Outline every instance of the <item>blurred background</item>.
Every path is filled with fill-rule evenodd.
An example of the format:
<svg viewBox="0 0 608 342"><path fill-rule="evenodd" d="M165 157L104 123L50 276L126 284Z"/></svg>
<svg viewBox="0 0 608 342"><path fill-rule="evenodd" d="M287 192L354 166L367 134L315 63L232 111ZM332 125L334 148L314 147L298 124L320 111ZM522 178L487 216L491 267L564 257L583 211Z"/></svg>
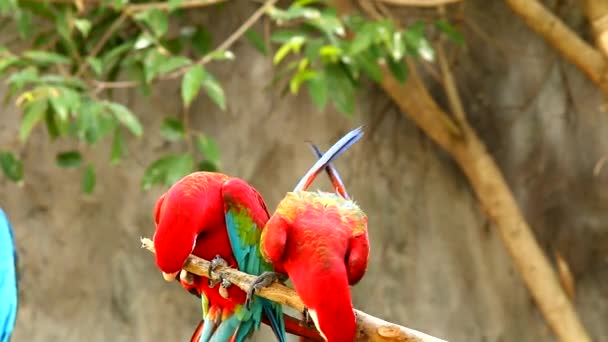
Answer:
<svg viewBox="0 0 608 342"><path fill-rule="evenodd" d="M271 212L315 160L304 141L311 140L325 149L352 128L365 123L366 136L335 162L350 193L369 216L370 260L366 276L353 290L355 307L383 319L453 341L551 341L555 339L502 243L493 223L486 217L466 177L452 158L411 121L374 81L373 75L353 81L356 91L332 90L343 78L323 89L329 102L320 108L304 89L291 95L288 78L281 78L276 53L290 39L268 39L278 19L266 16L229 47L234 61L221 50L205 67L214 80L203 84L200 96L184 94L185 80L165 76L189 64L138 54L155 49L163 55L185 56L194 61L208 56L260 8L262 1L221 1L211 6L178 7L189 1L170 1L178 10L145 11L125 1L10 1L1 6L3 18L0 30L2 84L0 94L6 100L0 119L0 145L4 175L0 179L0 204L12 221L19 258L20 304L13 341L187 341L200 317L200 302L175 284L164 282L150 253L140 248L139 237L152 237L154 203L176 177L196 168L215 169L247 180L261 192ZM569 270L561 272L583 325L594 341L608 341L608 170L601 162L608 152L608 119L602 90L535 32L503 1L466 0L441 7L412 7L379 1L361 2L357 6L375 4L377 13L407 26L420 19L429 27L421 37L432 47L443 44L468 120L495 159L536 238L555 268L558 255ZM73 86L82 103L106 100L123 105L141 124L142 134L129 116L108 105L118 119L98 141L89 137L88 128L70 130L88 110L52 103L37 114L32 109L40 95L39 85L72 87L42 76L52 74L82 79L83 85ZM541 2L589 45L596 46L591 24L582 2L570 0ZM439 104L448 108L445 92L437 77L437 57L425 59L423 43L413 54L429 90ZM126 41L130 43L123 53L114 52L129 70L105 68L105 57ZM174 52L166 37L194 35L193 44ZM148 82L146 87L114 86L102 82ZM53 115L72 124L54 131ZM39 78L29 83L24 71L34 68ZM152 63L174 66L151 73ZM312 187L329 189L324 178ZM280 1L277 8L288 9L292 1ZM158 160L170 155L179 156L164 164ZM35 49L54 55L24 54ZM263 333L257 341L273 339ZM62 119L62 105L70 116ZM90 62L91 51L100 58Z"/></svg>

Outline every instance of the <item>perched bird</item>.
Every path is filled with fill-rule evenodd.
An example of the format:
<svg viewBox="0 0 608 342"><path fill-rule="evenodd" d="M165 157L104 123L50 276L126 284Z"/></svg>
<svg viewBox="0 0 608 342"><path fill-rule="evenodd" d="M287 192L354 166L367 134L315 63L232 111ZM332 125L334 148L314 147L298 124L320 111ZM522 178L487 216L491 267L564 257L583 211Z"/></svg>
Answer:
<svg viewBox="0 0 608 342"><path fill-rule="evenodd" d="M217 265L224 264L254 275L273 270L272 266L263 259L259 250L261 229L268 219L269 215L263 200L257 191L243 180L218 173L196 172L181 179L158 199L155 210L156 231L153 238L156 251L156 262L166 281L175 279L190 253L212 261L211 273ZM195 334L199 341L242 341L258 328L264 316L268 321L278 340L285 341L285 326L281 306L263 298L255 298L245 306L246 294L237 287L231 287L229 282L222 280L220 286L216 288L216 283L200 277L186 275L179 280L185 288L201 296L204 321ZM358 139L351 136L342 140L315 164L316 170L306 175L314 178L324 166Z"/></svg>
<svg viewBox="0 0 608 342"><path fill-rule="evenodd" d="M259 274L266 270L272 270L271 266L262 259L256 251L261 229L268 218L268 213L262 198L255 189L243 181L220 173L196 172L183 178L171 187L157 202L155 212L156 230L154 236L154 243L156 251L156 262L166 280L173 280L181 270L185 260L191 253L208 260L214 259L214 264L225 264L255 274ZM285 341L285 333L281 306L262 298L256 301L247 309L242 305L247 297L243 291L223 281L220 285L201 277L193 277L190 281L180 277L183 287L201 296L204 323L200 335L200 341L230 341L233 336L235 341L241 341L259 327L263 314L270 319L271 326L279 341ZM225 209L227 215L243 225L248 225L249 235L243 235L243 241L233 249L225 219Z"/></svg>
<svg viewBox="0 0 608 342"><path fill-rule="evenodd" d="M357 204L350 199L335 169L330 168L328 171L338 194L319 191L315 192L303 191L310 183L308 179L303 179L279 204L276 210L264 227L261 238L261 249L263 257L274 265L275 269L286 271L321 336L328 342L353 342L356 330L356 319L353 309L349 285L354 285L362 278L367 267L369 252L369 243L367 229L367 217ZM269 273L258 277L253 292L275 280L273 274Z"/></svg>
<svg viewBox="0 0 608 342"><path fill-rule="evenodd" d="M17 270L16 266L17 258L11 226L6 215L2 209L0 209L0 342L9 342L13 330L16 318L18 303Z"/></svg>

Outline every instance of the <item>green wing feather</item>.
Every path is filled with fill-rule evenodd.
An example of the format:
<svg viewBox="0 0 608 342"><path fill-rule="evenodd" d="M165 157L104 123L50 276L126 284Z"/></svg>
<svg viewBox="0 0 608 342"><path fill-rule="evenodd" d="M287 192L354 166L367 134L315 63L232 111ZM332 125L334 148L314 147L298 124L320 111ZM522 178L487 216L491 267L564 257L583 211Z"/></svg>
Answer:
<svg viewBox="0 0 608 342"><path fill-rule="evenodd" d="M224 183L222 190L226 226L232 250L237 262L239 270L254 275L259 275L266 271L272 271L274 267L261 256L260 243L262 229L269 217L267 209L263 200L257 191L243 180L236 178L232 178ZM278 339L282 342L286 341L285 329L281 305L256 296L252 301L249 313L242 317L236 338L237 342L244 340L253 329L257 329L261 323L262 313L267 316ZM243 306L241 310L247 311Z"/></svg>

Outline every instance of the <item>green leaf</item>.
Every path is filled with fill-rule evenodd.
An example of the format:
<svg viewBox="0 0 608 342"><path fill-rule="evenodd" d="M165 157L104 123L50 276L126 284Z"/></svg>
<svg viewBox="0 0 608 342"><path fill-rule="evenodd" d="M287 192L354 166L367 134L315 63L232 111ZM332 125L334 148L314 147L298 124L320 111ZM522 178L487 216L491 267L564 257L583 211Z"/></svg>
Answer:
<svg viewBox="0 0 608 342"><path fill-rule="evenodd" d="M183 0L169 0L168 3L169 11L173 11L178 8L181 4Z"/></svg>
<svg viewBox="0 0 608 342"><path fill-rule="evenodd" d="M114 135L113 139L111 152L110 163L114 165L120 162L125 153L126 148L126 144L121 129L115 128Z"/></svg>
<svg viewBox="0 0 608 342"><path fill-rule="evenodd" d="M31 83L38 81L39 77L37 68L32 67L28 67L20 71L14 73L10 76L8 80L8 84L12 86L16 90L23 88L26 84Z"/></svg>
<svg viewBox="0 0 608 342"><path fill-rule="evenodd" d="M222 60L234 60L235 58L234 54L230 51L222 50L217 50L212 52L208 55L212 60L224 61Z"/></svg>
<svg viewBox="0 0 608 342"><path fill-rule="evenodd" d="M203 160L198 163L197 168L198 171L217 172L219 169L217 165L208 160Z"/></svg>
<svg viewBox="0 0 608 342"><path fill-rule="evenodd" d="M62 88L52 88L53 91L51 92L50 101L51 105L55 111L59 116L61 120L67 120L70 112L74 111L79 106L80 100L80 94L72 89L66 88L60 87Z"/></svg>
<svg viewBox="0 0 608 342"><path fill-rule="evenodd" d="M74 22L75 27L80 31L83 36L83 37L87 37L91 29L92 25L90 21L86 19L75 19Z"/></svg>
<svg viewBox="0 0 608 342"><path fill-rule="evenodd" d="M297 94L299 90L300 85L304 82L311 79L315 78L317 74L315 71L305 69L301 69L296 72L296 73L292 78L289 84L290 90L292 94Z"/></svg>
<svg viewBox="0 0 608 342"><path fill-rule="evenodd" d="M59 166L63 168L74 168L79 167L82 163L82 157L79 151L73 150L59 153L56 157L56 161Z"/></svg>
<svg viewBox="0 0 608 342"><path fill-rule="evenodd" d="M254 29L250 29L245 33L245 37L262 55L266 56L268 53L267 47L262 36L256 31Z"/></svg>
<svg viewBox="0 0 608 342"><path fill-rule="evenodd" d="M23 56L37 63L44 64L70 64L70 59L63 55L51 52L42 51L36 50L31 50L24 53L23 52Z"/></svg>
<svg viewBox="0 0 608 342"><path fill-rule="evenodd" d="M103 65L100 59L95 57L88 57L86 60L89 65L96 75L97 76L101 76L103 72Z"/></svg>
<svg viewBox="0 0 608 342"><path fill-rule="evenodd" d="M181 89L181 94L184 106L188 108L200 90L203 80L205 76L205 71L202 66L196 65L189 70L184 76L182 80Z"/></svg>
<svg viewBox="0 0 608 342"><path fill-rule="evenodd" d="M160 128L160 132L163 137L168 140L172 141L176 141L181 140L185 138L185 130L183 124L179 120L172 118L165 118Z"/></svg>
<svg viewBox="0 0 608 342"><path fill-rule="evenodd" d="M367 23L360 29L362 30L357 31L355 36L351 43L350 43L348 47L348 51L350 55L355 55L369 48L373 43L375 32L375 28L372 23Z"/></svg>
<svg viewBox="0 0 608 342"><path fill-rule="evenodd" d="M154 43L154 38L149 35L148 33L144 32L139 36L135 42L133 47L137 50L141 50L153 45Z"/></svg>
<svg viewBox="0 0 608 342"><path fill-rule="evenodd" d="M158 68L158 74L161 75L166 74L179 68L183 67L192 63L192 62L189 58L181 56L169 56Z"/></svg>
<svg viewBox="0 0 608 342"><path fill-rule="evenodd" d="M45 118L48 102L46 98L45 98L35 100L27 105L24 110L24 114L21 122L19 135L21 142L25 142L29 136L32 130L35 126L37 124Z"/></svg>
<svg viewBox="0 0 608 342"><path fill-rule="evenodd" d="M7 69L16 64L21 61L20 60L20 59L16 57L12 56L7 56L9 57L1 58L0 59L0 75Z"/></svg>
<svg viewBox="0 0 608 342"><path fill-rule="evenodd" d="M361 53L355 57L355 62L356 60L358 66L362 68L363 70L373 81L380 82L382 77L382 72L377 60L374 55L371 51L368 50L362 53Z"/></svg>
<svg viewBox="0 0 608 342"><path fill-rule="evenodd" d="M21 181L23 178L23 164L12 152L4 152L0 152L0 165L6 177L12 181L17 182Z"/></svg>
<svg viewBox="0 0 608 342"><path fill-rule="evenodd" d="M96 173L94 167L91 165L87 165L84 172L82 180L82 188L85 193L89 194L93 192L95 188L96 182Z"/></svg>
<svg viewBox="0 0 608 342"><path fill-rule="evenodd" d="M119 103L109 102L105 102L106 106L112 111L118 121L128 129L130 130L132 134L138 137L142 135L143 131L143 128L137 117L127 108Z"/></svg>
<svg viewBox="0 0 608 342"><path fill-rule="evenodd" d="M159 9L152 9L150 10L143 11L135 15L135 19L143 22L151 29L153 33L156 37L160 37L164 35L168 28L169 23L168 16L165 12Z"/></svg>
<svg viewBox="0 0 608 342"><path fill-rule="evenodd" d="M275 54L273 58L273 64L277 65L292 51L298 53L306 41L306 38L303 36L294 36L280 47Z"/></svg>
<svg viewBox="0 0 608 342"><path fill-rule="evenodd" d="M300 29L292 30L282 29L284 30L280 30L274 31L271 35L270 40L275 43L285 43L295 37L305 37L309 34L305 31Z"/></svg>
<svg viewBox="0 0 608 342"><path fill-rule="evenodd" d="M407 78L408 72L407 66L403 61L399 60L400 61L395 61L391 58L387 58L387 62L389 69L394 77L403 84Z"/></svg>
<svg viewBox="0 0 608 342"><path fill-rule="evenodd" d="M344 114L352 114L354 110L355 100L354 94L355 90L351 81L345 69L344 69L338 65L328 65L326 68L326 74L328 82L329 95L337 109Z"/></svg>
<svg viewBox="0 0 608 342"><path fill-rule="evenodd" d="M30 35L32 31L32 15L28 11L22 10L17 10L16 13L17 27L20 35L22 39L27 39Z"/></svg>
<svg viewBox="0 0 608 342"><path fill-rule="evenodd" d="M191 59L181 56L175 57L161 53L156 50L149 50L144 59L143 64L145 75L145 82L149 83L156 77L170 72L191 63Z"/></svg>
<svg viewBox="0 0 608 342"><path fill-rule="evenodd" d="M219 149L215 140L206 136L202 134L200 134L196 137L195 142L196 146L199 151L204 157L207 160L216 165L219 165L220 161L220 156Z"/></svg>
<svg viewBox="0 0 608 342"><path fill-rule="evenodd" d="M157 184L171 185L186 175L193 171L194 162L192 156L189 154L173 154L161 158L152 163L144 172L144 175L142 179L142 187L144 190L148 189L154 185Z"/></svg>
<svg viewBox="0 0 608 342"><path fill-rule="evenodd" d="M204 27L200 26L195 31L191 38L191 42L192 46L196 52L200 55L205 55L211 51L212 41L212 36Z"/></svg>
<svg viewBox="0 0 608 342"><path fill-rule="evenodd" d="M327 102L328 98L328 85L324 73L317 73L316 77L308 80L307 85L308 91L312 99L314 104L321 110L323 110Z"/></svg>
<svg viewBox="0 0 608 342"><path fill-rule="evenodd" d="M204 75L202 81L202 86L207 94L211 99L221 110L226 111L226 101L224 92L221 86L214 76L208 72L204 70Z"/></svg>
<svg viewBox="0 0 608 342"><path fill-rule="evenodd" d="M440 19L435 22L436 28L444 34L451 40L455 43L459 45L464 45L465 41L463 35L446 20L444 19Z"/></svg>

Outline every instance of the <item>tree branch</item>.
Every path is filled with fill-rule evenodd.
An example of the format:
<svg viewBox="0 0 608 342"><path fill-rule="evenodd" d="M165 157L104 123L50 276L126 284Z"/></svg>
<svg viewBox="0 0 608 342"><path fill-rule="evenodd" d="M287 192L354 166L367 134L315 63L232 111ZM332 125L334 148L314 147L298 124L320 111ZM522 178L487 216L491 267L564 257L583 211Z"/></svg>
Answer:
<svg viewBox="0 0 608 342"><path fill-rule="evenodd" d="M550 327L561 341L591 341L578 317L573 306L560 284L556 273L535 238L501 172L479 137L466 120L459 122L463 138L455 138L442 122L441 118L447 115L437 104L423 84L414 65L410 62L410 74L404 85L395 80L389 72L385 71L381 86L387 93L414 122L453 157L467 177L485 213L494 224L510 256Z"/></svg>
<svg viewBox="0 0 608 342"><path fill-rule="evenodd" d="M401 111L408 115L422 130L453 157L467 177L485 213L494 224L510 256L550 327L561 341L591 341L559 281L556 273L536 240L500 170L480 138L468 122L464 112L457 114L459 134L456 134L451 126L452 120L446 112L442 110L430 94L419 75L413 61L407 60L410 72L407 81L402 84L394 78L386 66L382 67L383 75L380 85L399 107ZM571 36L559 38L573 40L579 43L579 49L587 49L587 54L595 54L601 59L597 52L582 42L554 17L549 27L539 26L554 39L554 32ZM530 0L506 0L527 9L530 5L536 10L530 18L538 18L551 13L538 12L545 9L536 1ZM333 0L335 6L346 10L350 7L351 0ZM567 50L574 56L579 57L576 51ZM452 80L448 80L447 84L455 87Z"/></svg>
<svg viewBox="0 0 608 342"><path fill-rule="evenodd" d="M608 0L584 0L585 11L594 32L598 46L603 53L605 58L608 57Z"/></svg>
<svg viewBox="0 0 608 342"><path fill-rule="evenodd" d="M357 321L357 333L355 341L360 342L364 341L369 342L391 341L398 342L445 342L445 341L412 329L390 323L360 311L355 310ZM304 305L294 290L278 283L274 283L270 286L262 289L255 293L259 296L293 308L301 312L304 310ZM251 285L256 277L226 266L219 266L211 279L218 279L220 273L222 277L246 292L250 289ZM210 278L208 273L209 261L190 255L184 265L184 269L191 273L208 278ZM153 242L149 239L145 238L141 238L142 247L154 253L154 249Z"/></svg>
<svg viewBox="0 0 608 342"><path fill-rule="evenodd" d="M537 0L504 0L515 13L522 17L531 28L546 39L555 49L569 61L574 64L581 70L606 94L608 94L608 83L606 77L607 67L606 62L600 53L581 39L578 35L571 30L556 16L543 6L541 2ZM603 0L589 0L590 2L601 1Z"/></svg>
<svg viewBox="0 0 608 342"><path fill-rule="evenodd" d="M376 0L381 2L393 5L404 6L427 7L433 7L461 2L463 0Z"/></svg>

